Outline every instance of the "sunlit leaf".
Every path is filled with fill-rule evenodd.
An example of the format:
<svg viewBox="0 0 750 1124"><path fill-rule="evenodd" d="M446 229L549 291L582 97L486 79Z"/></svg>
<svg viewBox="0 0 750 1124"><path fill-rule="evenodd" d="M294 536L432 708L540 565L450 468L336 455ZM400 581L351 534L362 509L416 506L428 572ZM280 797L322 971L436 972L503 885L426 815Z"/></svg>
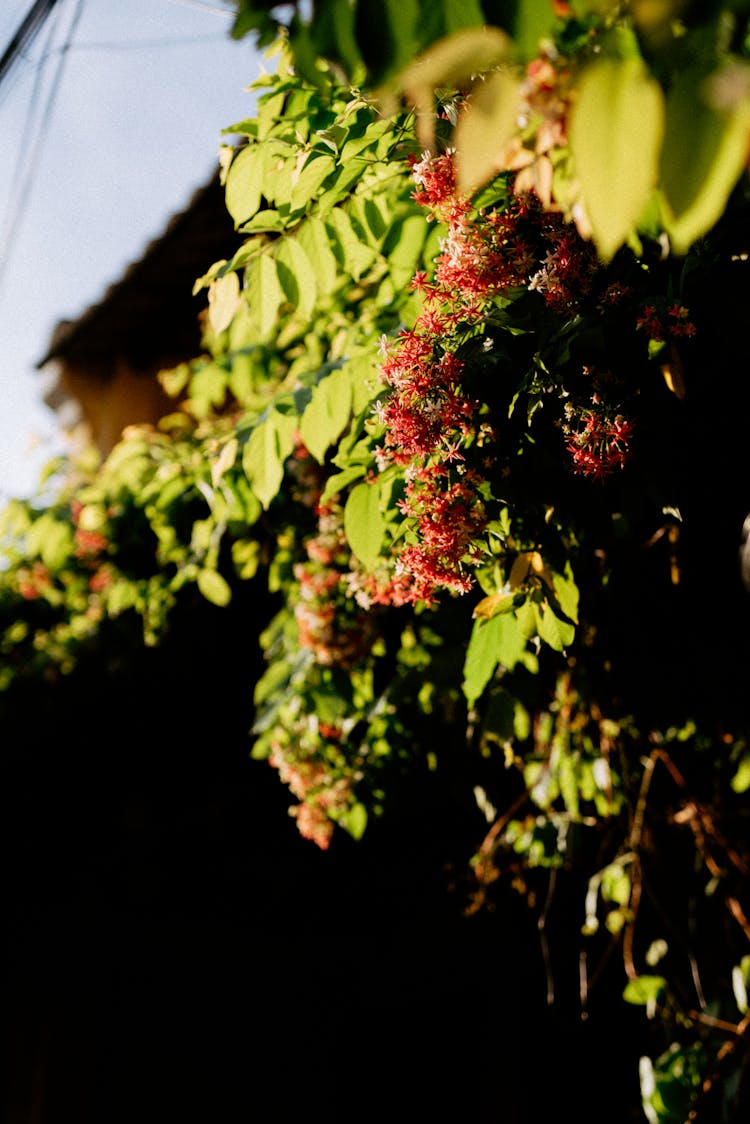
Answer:
<svg viewBox="0 0 750 1124"><path fill-rule="evenodd" d="M297 235L297 239L310 261L314 263L316 285L319 292L327 295L334 291L339 280L336 258L331 247L330 237L322 219L315 216L300 224Z"/></svg>
<svg viewBox="0 0 750 1124"><path fill-rule="evenodd" d="M220 607L226 606L231 601L231 588L221 574L212 569L203 569L198 572L197 579L197 585L202 595L210 602Z"/></svg>
<svg viewBox="0 0 750 1124"><path fill-rule="evenodd" d="M512 43L508 35L499 28L483 25L461 29L434 42L413 61L399 76L400 87L408 93L417 89L460 88L479 75L508 60L512 53Z"/></svg>
<svg viewBox="0 0 750 1124"><path fill-rule="evenodd" d="M319 462L323 461L326 452L331 445L341 434L351 415L351 379L345 371L336 370L326 377L314 388L311 399L300 420L300 436L306 448Z"/></svg>
<svg viewBox="0 0 750 1124"><path fill-rule="evenodd" d="M344 518L345 533L353 552L365 567L373 566L380 553L385 533L385 522L381 510L381 491L377 484L366 481L355 486L352 490L345 505Z"/></svg>
<svg viewBox="0 0 750 1124"><path fill-rule="evenodd" d="M248 271L246 282L246 298L262 339L270 336L277 324L279 309L285 297L279 278L274 255L265 252L253 264L253 269Z"/></svg>
<svg viewBox="0 0 750 1124"><path fill-rule="evenodd" d="M52 512L41 515L30 527L28 531L27 542L28 552L31 557L38 555L47 567L53 570L61 566L68 556L72 546L72 529L69 523L56 519Z"/></svg>
<svg viewBox="0 0 750 1124"><path fill-rule="evenodd" d="M664 130L664 98L659 84L649 75L640 58L631 57L624 59L600 59L589 65L582 75L570 115L569 141L584 206L599 254L607 262L625 242L635 228L657 184L660 152Z"/></svg>
<svg viewBox="0 0 750 1124"><path fill-rule="evenodd" d="M518 128L520 82L507 71L494 71L475 85L459 118L454 135L456 151L457 187L462 194L471 195L491 179L499 170L499 154Z"/></svg>
<svg viewBox="0 0 750 1124"><path fill-rule="evenodd" d="M293 176L293 185L291 195L291 205L294 212L302 209L316 197L321 186L328 177L336 168L336 162L334 157L316 153L310 153L300 171Z"/></svg>
<svg viewBox="0 0 750 1124"><path fill-rule="evenodd" d="M348 809L338 817L337 821L340 825L350 836L356 840L362 838L366 829L368 820L368 815L367 810L363 804L359 803L355 803L352 807Z"/></svg>
<svg viewBox="0 0 750 1124"><path fill-rule="evenodd" d="M488 620L477 619L473 627L464 665L462 690L470 706L479 698L492 678L498 666L513 669L520 660L526 647L526 641L519 631L515 617L511 614L499 614Z"/></svg>
<svg viewBox="0 0 750 1124"><path fill-rule="evenodd" d="M283 478L285 460L291 453L293 446L293 437L297 424L296 416L282 414L274 409L267 420L256 427L243 451L243 468L256 496L266 509L278 492Z"/></svg>
<svg viewBox="0 0 750 1124"><path fill-rule="evenodd" d="M488 620L500 613L508 612L513 608L514 600L514 594L510 591L505 592L498 592L491 594L484 598L475 606L473 614L475 618L483 620Z"/></svg>
<svg viewBox="0 0 750 1124"><path fill-rule="evenodd" d="M708 231L721 217L729 197L747 163L750 138L750 108L744 100L723 110L710 103L710 85L703 73L686 72L678 77L667 98L667 121L661 172L663 192L668 211L668 229L675 252L684 254L693 242Z"/></svg>
<svg viewBox="0 0 750 1124"><path fill-rule="evenodd" d="M666 981L663 977L648 975L641 975L629 981L624 989L623 996L626 1002L637 1005L650 1005L654 1003L665 986Z"/></svg>
<svg viewBox="0 0 750 1124"><path fill-rule="evenodd" d="M330 234L334 251L342 268L357 281L377 260L377 254L358 237L350 219L340 208L334 208L326 217L326 225Z"/></svg>
<svg viewBox="0 0 750 1124"><path fill-rule="evenodd" d="M556 651L564 651L573 641L575 634L575 629L573 625L561 620L548 605L543 608L537 606L537 627L540 638Z"/></svg>
<svg viewBox="0 0 750 1124"><path fill-rule="evenodd" d="M579 590L572 576L572 569L567 562L564 575L556 573L552 574L553 587L560 609L571 622L577 623L578 619Z"/></svg>
<svg viewBox="0 0 750 1124"><path fill-rule="evenodd" d="M232 437L222 445L218 457L211 463L211 477L213 486L215 487L223 475L234 465L238 449L238 443L236 438Z"/></svg>
<svg viewBox="0 0 750 1124"><path fill-rule="evenodd" d="M280 241L276 253L276 263L279 282L288 301L293 305L296 315L305 319L310 316L314 308L317 295L316 277L314 267L303 247L295 236L290 235Z"/></svg>
<svg viewBox="0 0 750 1124"><path fill-rule="evenodd" d="M230 272L210 283L208 293L208 317L212 330L219 335L230 323L241 300L239 279L236 273Z"/></svg>
<svg viewBox="0 0 750 1124"><path fill-rule="evenodd" d="M232 545L231 553L233 562L238 575L241 579L246 580L251 578L256 574L260 558L260 551L259 542L252 540L236 540Z"/></svg>
<svg viewBox="0 0 750 1124"><path fill-rule="evenodd" d="M261 202L263 161L262 149L258 145L252 144L240 150L232 162L227 177L225 189L225 198L227 209L238 227L249 220L258 210Z"/></svg>
<svg viewBox="0 0 750 1124"><path fill-rule="evenodd" d="M433 91L443 87L461 89L469 85L481 74L510 59L513 46L508 35L499 28L484 25L462 29L435 42L400 74L398 84L408 100L415 108L417 115L417 134L424 147L432 148L434 133L434 116Z"/></svg>

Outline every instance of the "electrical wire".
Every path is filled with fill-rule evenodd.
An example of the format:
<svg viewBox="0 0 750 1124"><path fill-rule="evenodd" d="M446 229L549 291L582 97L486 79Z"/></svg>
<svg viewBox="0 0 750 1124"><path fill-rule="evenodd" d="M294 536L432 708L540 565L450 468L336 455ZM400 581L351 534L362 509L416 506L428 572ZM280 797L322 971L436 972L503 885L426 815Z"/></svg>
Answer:
<svg viewBox="0 0 750 1124"><path fill-rule="evenodd" d="M88 51L126 51L144 49L162 49L170 47L222 42L226 40L226 34L208 34L210 35L189 36L174 38L168 38L164 37L150 40L110 41L98 41L80 42L72 45L70 49L71 53L76 54Z"/></svg>
<svg viewBox="0 0 750 1124"><path fill-rule="evenodd" d="M34 175L37 169L42 149L42 143L50 124L54 106L60 87L66 60L74 38L83 10L84 0L77 0L63 46L59 50L55 71L51 79L47 97L41 117L41 123L31 144L31 150L24 142L17 165L16 189L9 207L0 242L2 253L0 260L0 292L3 286L12 252L21 228L24 214L32 193ZM27 113L27 122L32 117L41 97L41 88L47 54L43 53L38 61L33 90Z"/></svg>
<svg viewBox="0 0 750 1124"><path fill-rule="evenodd" d="M35 0L0 58L0 84L7 78L25 51L29 47L49 16L58 0Z"/></svg>

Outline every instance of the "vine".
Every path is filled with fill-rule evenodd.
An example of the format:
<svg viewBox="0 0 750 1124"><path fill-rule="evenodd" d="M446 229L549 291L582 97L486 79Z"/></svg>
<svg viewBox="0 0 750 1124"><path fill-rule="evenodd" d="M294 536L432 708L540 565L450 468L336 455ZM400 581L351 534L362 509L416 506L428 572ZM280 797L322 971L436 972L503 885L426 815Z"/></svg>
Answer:
<svg viewBox="0 0 750 1124"><path fill-rule="evenodd" d="M325 851L339 830L358 839L388 808L406 773L459 774L476 804L476 833L467 849L467 913L491 909L496 885L510 881L544 922L557 886L568 879L577 912L570 923L581 957L583 1009L614 949L621 956L623 999L663 1025L662 1052L642 1062L643 1109L650 1121L707 1119L715 1100L740 1090L748 1023L748 850L742 805L750 780L746 702L748 656L734 643L749 614L735 563L744 503L740 453L747 394L737 373L746 280L747 25L739 10L675 8L650 21L641 6L546 7L535 21L491 4L387 6L393 57L363 34L370 7L329 1L305 18L294 4L283 36L266 7L242 2L234 31L274 43L277 72L258 81L257 116L228 127L243 142L221 153L227 207L238 230L238 249L195 281L206 300L203 355L160 376L176 407L157 429L130 429L103 465L81 460L53 479L55 498L11 503L3 514L4 569L0 570L1 686L9 699L20 684L63 676L117 624L124 644L158 644L187 597L196 593L230 614L236 589L255 582L265 615L255 637L266 668L255 685L251 755L279 772L300 834Z"/></svg>

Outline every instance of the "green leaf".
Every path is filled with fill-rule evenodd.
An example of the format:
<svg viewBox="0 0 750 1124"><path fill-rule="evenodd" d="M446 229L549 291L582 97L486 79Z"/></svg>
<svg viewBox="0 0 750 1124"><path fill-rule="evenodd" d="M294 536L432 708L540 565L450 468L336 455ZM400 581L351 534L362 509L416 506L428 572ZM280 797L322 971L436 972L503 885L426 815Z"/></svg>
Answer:
<svg viewBox="0 0 750 1124"><path fill-rule="evenodd" d="M336 287L340 277L337 261L332 249L329 233L322 219L313 217L300 224L297 236L300 245L306 254L310 262L314 263L315 276L318 292L326 295L332 293Z"/></svg>
<svg viewBox="0 0 750 1124"><path fill-rule="evenodd" d="M386 388L383 380L379 363L372 351L367 351L358 355L353 355L342 367L350 381L352 397L352 414L358 418L364 414L370 416L374 399Z"/></svg>
<svg viewBox="0 0 750 1124"><path fill-rule="evenodd" d="M424 50L400 75L400 87L416 101L421 98L422 91L432 91L442 87L457 89L464 87L477 76L508 60L512 52L512 44L508 35L500 29L485 24L461 29L439 39Z"/></svg>
<svg viewBox="0 0 750 1124"><path fill-rule="evenodd" d="M521 658L527 642L520 632L514 616L501 614L487 620L475 620L465 659L462 689L467 700L471 706L481 695L493 676L497 667L514 668Z"/></svg>
<svg viewBox="0 0 750 1124"><path fill-rule="evenodd" d="M317 196L320 188L325 181L336 169L336 162L333 156L311 152L298 172L294 173L292 177L291 206L294 212L303 211Z"/></svg>
<svg viewBox="0 0 750 1124"><path fill-rule="evenodd" d="M675 252L683 255L695 240L710 230L722 215L729 197L747 163L748 146L750 139L750 111L746 102L741 101L723 110L710 101L711 84L701 72L687 71L678 77L667 98L666 133L662 158L661 181L667 212L668 231Z"/></svg>
<svg viewBox="0 0 750 1124"><path fill-rule="evenodd" d="M260 558L260 550L259 543L255 540L235 540L232 544L231 552L234 565L239 577L244 580L252 578L256 574Z"/></svg>
<svg viewBox="0 0 750 1124"><path fill-rule="evenodd" d="M635 1005L653 1005L666 984L665 978L651 975L642 975L628 982L622 995L625 1001Z"/></svg>
<svg viewBox="0 0 750 1124"><path fill-rule="evenodd" d="M561 756L557 778L561 796L568 813L573 820L579 820L579 789L575 758L569 753L565 752Z"/></svg>
<svg viewBox="0 0 750 1124"><path fill-rule="evenodd" d="M27 537L27 549L30 557L39 556L44 564L51 570L55 570L62 566L70 555L73 540L72 529L69 523L56 519L52 513L44 513L30 526Z"/></svg>
<svg viewBox="0 0 750 1124"><path fill-rule="evenodd" d="M241 299L239 279L237 273L231 272L211 282L208 291L208 317L211 328L217 334L221 333L229 324L236 312Z"/></svg>
<svg viewBox="0 0 750 1124"><path fill-rule="evenodd" d="M326 223L337 259L342 268L355 280L359 280L371 267L377 259L377 253L359 239L352 225L351 219L339 208L334 208L326 217Z"/></svg>
<svg viewBox="0 0 750 1124"><path fill-rule="evenodd" d="M287 95L285 89L272 91L259 98L257 104L257 136L259 140L266 138L277 123L278 119L283 115L285 102Z"/></svg>
<svg viewBox="0 0 750 1124"><path fill-rule="evenodd" d="M314 268L307 254L297 238L292 235L288 235L279 241L276 253L276 262L279 282L287 299L293 306L298 317L308 320L314 310L317 294L317 288Z"/></svg>
<svg viewBox="0 0 750 1124"><path fill-rule="evenodd" d="M277 494L283 479L285 461L293 450L293 436L297 426L297 418L293 415L285 415L274 409L267 420L259 424L253 431L243 451L243 468L257 498L266 509Z"/></svg>
<svg viewBox="0 0 750 1124"><path fill-rule="evenodd" d="M520 82L506 71L497 71L477 83L469 96L466 107L459 119L455 131L457 186L462 194L470 196L498 173L499 155L518 128Z"/></svg>
<svg viewBox="0 0 750 1124"><path fill-rule="evenodd" d="M741 794L750 789L750 755L745 754L740 761L737 771L731 781L732 790L736 793Z"/></svg>
<svg viewBox="0 0 750 1124"><path fill-rule="evenodd" d="M300 435L305 446L318 462L322 464L326 452L342 433L351 416L352 393L351 378L346 371L339 369L326 376L313 390L312 397L301 418L300 425Z"/></svg>
<svg viewBox="0 0 750 1124"><path fill-rule="evenodd" d="M575 634L575 629L573 625L560 619L549 606L537 606L537 620L538 634L553 650L562 652L567 649L573 641Z"/></svg>
<svg viewBox="0 0 750 1124"><path fill-rule="evenodd" d="M604 261L609 261L635 229L657 184L660 152L664 130L664 99L660 86L649 74L639 57L623 59L600 59L589 65L583 73L570 114L569 143L585 209L599 254Z"/></svg>
<svg viewBox="0 0 750 1124"><path fill-rule="evenodd" d="M367 468L362 465L353 465L348 468L329 476L321 496L321 502L326 503L336 496L351 483L366 475Z"/></svg>
<svg viewBox="0 0 750 1124"><path fill-rule="evenodd" d="M395 221L389 234L383 243L383 253L387 256L391 276L396 289L407 288L419 265L428 233L428 224L423 214L412 213Z"/></svg>
<svg viewBox="0 0 750 1124"><path fill-rule="evenodd" d="M569 561L565 567L565 574L553 573L554 592L561 610L571 622L577 623L578 617L579 590L573 579L571 567Z"/></svg>
<svg viewBox="0 0 750 1124"><path fill-rule="evenodd" d="M281 233L285 228L286 222L278 210L269 208L262 208L249 221L242 223L239 228L240 232L246 235L266 233Z"/></svg>
<svg viewBox="0 0 750 1124"><path fill-rule="evenodd" d="M385 523L381 510L381 489L376 481L372 483L366 481L355 486L348 497L344 511L344 529L352 551L366 568L372 567L378 559L385 533Z"/></svg>
<svg viewBox="0 0 750 1124"><path fill-rule="evenodd" d="M257 325L261 340L269 339L277 325L279 309L285 299L285 295L280 282L274 256L270 253L264 253L254 261L252 270L246 271L246 295L250 310Z"/></svg>
<svg viewBox="0 0 750 1124"><path fill-rule="evenodd" d="M353 806L337 816L337 821L342 828L353 838L357 840L361 839L366 829L367 825L368 816L366 807L360 803L355 803Z"/></svg>
<svg viewBox="0 0 750 1124"><path fill-rule="evenodd" d="M231 590L227 582L215 569L201 569L197 575L197 585L202 595L210 602L220 607L227 605L231 599Z"/></svg>
<svg viewBox="0 0 750 1124"><path fill-rule="evenodd" d="M486 21L480 0L443 0L443 11L446 33L448 34L473 25L483 25Z"/></svg>
<svg viewBox="0 0 750 1124"><path fill-rule="evenodd" d="M262 183L263 159L261 148L256 144L252 144L240 150L230 165L225 187L225 199L227 208L237 227L248 221L259 209L262 195L261 187Z"/></svg>
<svg viewBox="0 0 750 1124"><path fill-rule="evenodd" d="M551 37L556 18L555 5L549 0L523 0L523 2L515 5L513 22L510 31L520 62L536 58L540 52L540 44Z"/></svg>
<svg viewBox="0 0 750 1124"><path fill-rule="evenodd" d="M532 600L527 598L516 610L514 615L517 622L519 631L526 639L530 639L538 635L541 623L540 618L539 607Z"/></svg>

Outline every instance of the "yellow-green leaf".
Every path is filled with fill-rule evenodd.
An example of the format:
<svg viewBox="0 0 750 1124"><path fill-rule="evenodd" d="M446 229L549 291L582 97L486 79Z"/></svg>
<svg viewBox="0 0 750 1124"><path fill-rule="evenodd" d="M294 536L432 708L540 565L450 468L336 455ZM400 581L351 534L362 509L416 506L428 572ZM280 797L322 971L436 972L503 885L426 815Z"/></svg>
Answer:
<svg viewBox="0 0 750 1124"><path fill-rule="evenodd" d="M575 634L575 629L573 625L559 618L548 605L537 607L537 627L540 638L556 651L563 651L572 644Z"/></svg>
<svg viewBox="0 0 750 1124"><path fill-rule="evenodd" d="M198 572L197 579L197 585L202 595L210 602L220 607L227 605L231 599L231 590L227 582L217 571L210 569L203 569Z"/></svg>
<svg viewBox="0 0 750 1124"><path fill-rule="evenodd" d="M519 82L506 71L496 71L476 84L458 121L455 132L456 161L458 190L465 195L471 195L490 180L499 170L499 154L518 128L519 94Z"/></svg>
<svg viewBox="0 0 750 1124"><path fill-rule="evenodd" d="M473 611L473 616L478 619L485 620L491 619L498 614L510 611L513 607L514 601L514 594L510 591L505 592L501 591L489 595L478 602Z"/></svg>
<svg viewBox="0 0 750 1124"><path fill-rule="evenodd" d="M434 43L414 60L402 73L399 81L401 88L407 92L418 88L461 87L478 75L505 61L510 57L512 46L509 36L497 27L475 26L460 30L442 38Z"/></svg>
<svg viewBox="0 0 750 1124"><path fill-rule="evenodd" d="M285 295L294 308L297 315L304 319L309 318L315 306L317 291L315 270L305 250L295 236L288 235L279 241L276 256L278 278Z"/></svg>
<svg viewBox="0 0 750 1124"><path fill-rule="evenodd" d="M221 333L230 323L240 303L240 287L238 275L234 272L230 272L210 283L208 293L208 317L211 328L217 334Z"/></svg>
<svg viewBox="0 0 750 1124"><path fill-rule="evenodd" d="M262 150L256 145L250 145L239 152L230 166L226 181L225 196L227 209L238 227L252 217L260 207L263 164Z"/></svg>
<svg viewBox="0 0 750 1124"><path fill-rule="evenodd" d="M365 567L373 566L376 561L382 545L385 532L385 522L380 508L381 490L377 483L363 482L352 489L345 506L344 517L345 532L351 549Z"/></svg>
<svg viewBox="0 0 750 1124"><path fill-rule="evenodd" d="M291 206L294 211L302 210L316 197L319 189L324 182L336 169L336 161L332 156L311 152L307 157L303 165L292 176Z"/></svg>
<svg viewBox="0 0 750 1124"><path fill-rule="evenodd" d="M339 276L336 258L331 247L331 240L324 223L322 219L316 217L305 220L300 226L297 236L300 245L310 261L315 261L315 276L318 292L322 295L330 294L336 286Z"/></svg>
<svg viewBox="0 0 750 1124"><path fill-rule="evenodd" d="M685 72L678 79L667 98L666 131L662 161L662 188L667 208L667 225L673 247L677 253L684 253L695 240L710 230L722 215L730 194L747 164L750 135L750 108L743 100L724 110L711 104L709 98L710 86L703 74Z"/></svg>
<svg viewBox="0 0 750 1124"><path fill-rule="evenodd" d="M224 474L231 469L235 462L238 449L238 443L236 437L232 437L222 445L216 458L211 464L211 476L212 484L215 488Z"/></svg>
<svg viewBox="0 0 750 1124"><path fill-rule="evenodd" d="M239 577L244 580L252 578L256 573L260 559L260 547L258 542L254 540L236 540L232 545L231 553L233 562Z"/></svg>
<svg viewBox="0 0 750 1124"><path fill-rule="evenodd" d="M527 643L519 630L516 619L513 615L499 614L487 620L476 618L466 655L462 688L467 700L471 706L481 695L499 666L512 670L521 659Z"/></svg>
<svg viewBox="0 0 750 1124"><path fill-rule="evenodd" d="M285 415L276 410L272 410L267 420L258 425L254 430L243 451L243 468L257 498L266 510L278 492L283 479L284 463L293 449L293 438L297 425L296 415Z"/></svg>
<svg viewBox="0 0 750 1124"><path fill-rule="evenodd" d="M359 280L366 271L371 268L377 258L377 254L359 238L348 215L339 208L333 208L326 218L326 223L335 253L342 267L354 280Z"/></svg>
<svg viewBox="0 0 750 1124"><path fill-rule="evenodd" d="M305 409L300 422L300 437L308 450L321 464L329 447L341 434L351 415L352 392L351 379L346 371L336 370L326 377L314 388L310 402Z"/></svg>
<svg viewBox="0 0 750 1124"><path fill-rule="evenodd" d="M660 86L649 74L639 57L623 59L600 59L591 64L582 75L576 100L572 106L569 125L569 141L582 199L598 251L603 261L608 261L635 230L657 184L660 152L664 133L664 97Z"/></svg>
<svg viewBox="0 0 750 1124"><path fill-rule="evenodd" d="M266 339L271 335L277 324L279 309L285 298L279 279L274 257L269 253L264 253L254 262L252 270L247 270L246 293L251 313L261 338Z"/></svg>
<svg viewBox="0 0 750 1124"><path fill-rule="evenodd" d="M426 147L432 147L434 132L433 90L443 87L459 89L473 82L479 75L508 60L512 51L512 43L508 35L497 27L476 26L460 30L437 41L415 59L399 76L398 84L417 111L417 131L420 142Z"/></svg>

